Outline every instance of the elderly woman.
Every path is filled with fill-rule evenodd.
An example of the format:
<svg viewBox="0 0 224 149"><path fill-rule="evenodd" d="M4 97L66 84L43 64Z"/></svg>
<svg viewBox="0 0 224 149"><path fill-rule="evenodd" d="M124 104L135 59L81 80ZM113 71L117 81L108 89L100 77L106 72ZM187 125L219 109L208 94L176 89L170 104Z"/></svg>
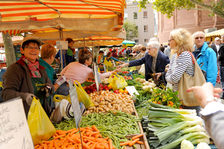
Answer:
<svg viewBox="0 0 224 149"><path fill-rule="evenodd" d="M69 93L69 89L67 85L68 80L73 82L76 80L81 83L83 83L89 79L89 78L94 79L94 76L93 69L92 69L89 67L92 63L92 53L87 49L83 49L81 50L80 50L78 55L79 57L79 58L78 62L73 62L71 63L62 70L61 74L62 78L63 76L65 77L67 82L61 85L58 89L57 94L68 95ZM116 70L114 71L100 74L100 79L103 79L110 76L112 73L116 71Z"/></svg>
<svg viewBox="0 0 224 149"><path fill-rule="evenodd" d="M40 45L41 44L39 40L29 38L24 40L21 47L21 51L22 57L15 63L9 66L7 70L3 76L3 86L2 97L4 101L9 100L13 98L20 97L22 98L24 107L26 114L27 114L34 96L38 97L39 98L42 105L48 115L51 113L51 109L47 108L49 107L49 103L52 103L48 99L49 88L53 88L53 86L50 80L47 75L44 67L40 65L39 61ZM47 90L48 93L46 93Z"/></svg>
<svg viewBox="0 0 224 149"><path fill-rule="evenodd" d="M192 56L194 56L190 53L193 51L193 40L192 36L187 30L183 29L176 29L172 31L171 30L169 42L171 50L172 49L174 49L175 53L172 57L172 59L167 73L166 74L166 80L167 82L172 84L173 88L174 91L178 91L178 85L181 78L185 72L189 75L192 76L194 75L194 65L192 61ZM199 107L191 107L183 106L183 108L194 109L196 109L198 113L200 111Z"/></svg>
<svg viewBox="0 0 224 149"><path fill-rule="evenodd" d="M118 67L122 67L129 66L127 67L138 66L144 64L145 64L145 78L146 80L151 79L153 75L152 75L153 73L157 75L157 80L162 78L165 71L165 66L170 62L168 57L165 55L159 50L160 44L158 41L153 40L149 42L147 46L147 52L143 58L137 60L131 61L128 63L123 64Z"/></svg>

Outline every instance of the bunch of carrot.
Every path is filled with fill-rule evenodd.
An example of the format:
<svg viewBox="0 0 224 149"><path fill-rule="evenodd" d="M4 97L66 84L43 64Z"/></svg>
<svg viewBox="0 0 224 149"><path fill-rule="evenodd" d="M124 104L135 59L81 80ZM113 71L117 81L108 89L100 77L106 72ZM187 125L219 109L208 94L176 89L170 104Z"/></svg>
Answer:
<svg viewBox="0 0 224 149"><path fill-rule="evenodd" d="M35 149L81 149L83 145L83 149L115 149L113 145L112 144L112 140L108 138L103 138L98 129L93 125L94 126L90 127L80 128L81 133L82 137L82 145L81 142L80 135L78 129L75 128L67 131L59 130L57 130L53 137L53 139L48 141L43 141L42 144L39 144L35 146Z"/></svg>
<svg viewBox="0 0 224 149"><path fill-rule="evenodd" d="M143 134L138 134L140 135L133 136L131 139L131 140L121 143L120 142L120 146L132 146L136 144L145 144L141 141L138 141L141 139L139 138L143 136Z"/></svg>

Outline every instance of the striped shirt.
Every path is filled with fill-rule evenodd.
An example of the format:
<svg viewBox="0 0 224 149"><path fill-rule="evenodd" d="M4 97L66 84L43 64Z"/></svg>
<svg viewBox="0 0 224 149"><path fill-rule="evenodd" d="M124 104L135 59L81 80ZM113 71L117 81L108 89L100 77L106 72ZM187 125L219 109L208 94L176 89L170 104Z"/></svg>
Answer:
<svg viewBox="0 0 224 149"><path fill-rule="evenodd" d="M194 74L194 66L192 62L192 57L190 53L186 51L180 54L178 58L177 55L178 54L173 55L169 68L168 72L166 74L166 81L172 84L173 86L173 91L177 91L178 89L178 84L181 78L184 73L185 72L190 75L193 76Z"/></svg>

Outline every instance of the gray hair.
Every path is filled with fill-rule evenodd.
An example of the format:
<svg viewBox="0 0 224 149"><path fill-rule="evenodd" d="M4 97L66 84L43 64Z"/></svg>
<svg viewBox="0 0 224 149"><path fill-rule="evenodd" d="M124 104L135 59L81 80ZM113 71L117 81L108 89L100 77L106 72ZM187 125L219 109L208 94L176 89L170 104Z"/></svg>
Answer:
<svg viewBox="0 0 224 149"><path fill-rule="evenodd" d="M205 38L205 33L202 31L198 31L194 33L193 33L192 37L195 38L197 36L195 35L202 34Z"/></svg>
<svg viewBox="0 0 224 149"><path fill-rule="evenodd" d="M147 46L151 46L152 48L156 48L158 50L160 47L160 43L157 41L159 40L155 41L157 40L152 40L148 42L147 45Z"/></svg>

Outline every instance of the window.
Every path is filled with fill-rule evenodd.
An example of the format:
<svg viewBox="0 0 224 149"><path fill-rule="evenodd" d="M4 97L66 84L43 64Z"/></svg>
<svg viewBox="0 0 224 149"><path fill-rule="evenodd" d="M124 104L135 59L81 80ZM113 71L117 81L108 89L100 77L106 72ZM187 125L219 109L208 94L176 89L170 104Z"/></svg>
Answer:
<svg viewBox="0 0 224 149"><path fill-rule="evenodd" d="M143 18L147 18L147 11L144 11L143 14Z"/></svg>
<svg viewBox="0 0 224 149"><path fill-rule="evenodd" d="M124 13L124 19L127 19L128 18L128 14L126 13Z"/></svg>
<svg viewBox="0 0 224 149"><path fill-rule="evenodd" d="M144 42L147 43L150 41L148 39L144 39Z"/></svg>
<svg viewBox="0 0 224 149"><path fill-rule="evenodd" d="M148 25L144 25L144 32L148 32Z"/></svg>
<svg viewBox="0 0 224 149"><path fill-rule="evenodd" d="M133 15L134 19L137 19L137 12L134 12Z"/></svg>
<svg viewBox="0 0 224 149"><path fill-rule="evenodd" d="M137 38L135 41L134 39L135 43L136 43L140 42L139 41Z"/></svg>

